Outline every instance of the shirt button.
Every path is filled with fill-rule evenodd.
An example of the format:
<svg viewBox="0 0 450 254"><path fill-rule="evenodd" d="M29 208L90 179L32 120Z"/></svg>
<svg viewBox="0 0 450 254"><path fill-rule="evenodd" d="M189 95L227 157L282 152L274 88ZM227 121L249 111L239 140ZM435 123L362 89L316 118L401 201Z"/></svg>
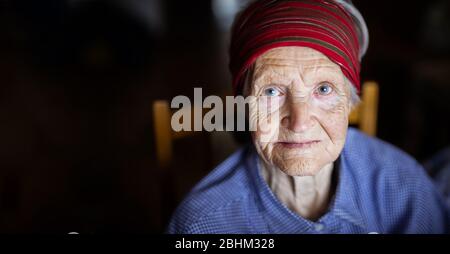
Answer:
<svg viewBox="0 0 450 254"><path fill-rule="evenodd" d="M319 223L318 223L314 225L315 230L318 231L322 231L325 227L323 224Z"/></svg>

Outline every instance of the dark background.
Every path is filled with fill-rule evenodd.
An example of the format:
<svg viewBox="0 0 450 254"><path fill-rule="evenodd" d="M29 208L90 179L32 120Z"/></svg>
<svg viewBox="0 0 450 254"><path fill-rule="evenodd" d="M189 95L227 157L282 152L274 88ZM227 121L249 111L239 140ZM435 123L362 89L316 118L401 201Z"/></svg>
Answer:
<svg viewBox="0 0 450 254"><path fill-rule="evenodd" d="M193 96L193 87L203 87L203 95L230 93L230 78L227 67L228 23L221 23L210 0L183 1L167 0L109 0L39 0L1 0L0 13L0 233L64 233L75 231L86 234L127 232L148 233L162 233L172 210L189 188L230 153L236 145L229 134L202 135L177 142L174 147L175 159L170 168L159 168L156 161L152 116L152 102L157 99L171 100L176 95ZM446 0L418 1L373 1L353 0L367 21L370 34L370 46L363 63L362 80L376 79L380 85L379 123L377 136L401 148L423 163L450 143L450 82L450 3Z"/></svg>

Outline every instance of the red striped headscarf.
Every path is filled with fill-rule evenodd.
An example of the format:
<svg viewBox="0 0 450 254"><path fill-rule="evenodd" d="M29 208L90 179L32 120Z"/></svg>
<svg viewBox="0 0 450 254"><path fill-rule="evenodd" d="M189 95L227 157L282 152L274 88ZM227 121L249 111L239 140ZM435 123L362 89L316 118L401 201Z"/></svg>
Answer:
<svg viewBox="0 0 450 254"><path fill-rule="evenodd" d="M330 60L339 65L343 73L359 91L360 87L360 45L358 32L354 20L345 8L333 0L259 0L248 6L235 21L232 33L230 49L230 68L233 78L233 89L236 95L243 87L246 71L262 54L273 48L289 46L300 46L312 48L326 55Z"/></svg>

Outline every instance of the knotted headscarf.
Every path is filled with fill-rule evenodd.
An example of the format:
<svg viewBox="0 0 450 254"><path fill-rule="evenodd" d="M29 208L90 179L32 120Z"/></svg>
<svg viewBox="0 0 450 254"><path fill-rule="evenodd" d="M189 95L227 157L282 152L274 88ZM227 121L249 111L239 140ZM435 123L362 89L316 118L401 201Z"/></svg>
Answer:
<svg viewBox="0 0 450 254"><path fill-rule="evenodd" d="M249 5L235 21L232 32L230 51L230 68L233 78L233 89L235 94L241 90L244 84L245 74L249 67L264 53L273 48L291 46L300 46L312 48L322 53L339 66L344 74L359 91L360 87L360 63L361 51L361 39L360 32L352 14L336 1L330 0L259 0Z"/></svg>

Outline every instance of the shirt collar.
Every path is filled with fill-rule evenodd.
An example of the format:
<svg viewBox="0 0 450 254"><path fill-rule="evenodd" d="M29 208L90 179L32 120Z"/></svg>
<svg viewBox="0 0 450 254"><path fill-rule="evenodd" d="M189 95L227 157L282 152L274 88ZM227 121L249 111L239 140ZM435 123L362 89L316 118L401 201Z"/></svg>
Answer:
<svg viewBox="0 0 450 254"><path fill-rule="evenodd" d="M316 222L311 221L303 218L289 209L277 199L261 175L258 164L258 154L252 145L246 160L246 165L249 170L250 178L252 179L254 189L260 210L268 223L269 232L298 233L304 233L313 230L315 224L334 219L339 219L344 220L360 228L365 228L365 224L363 220L356 200L358 190L353 175L349 166L348 159L344 149L339 158L335 163L335 169L338 175L337 186L335 194L330 204L329 210Z"/></svg>

